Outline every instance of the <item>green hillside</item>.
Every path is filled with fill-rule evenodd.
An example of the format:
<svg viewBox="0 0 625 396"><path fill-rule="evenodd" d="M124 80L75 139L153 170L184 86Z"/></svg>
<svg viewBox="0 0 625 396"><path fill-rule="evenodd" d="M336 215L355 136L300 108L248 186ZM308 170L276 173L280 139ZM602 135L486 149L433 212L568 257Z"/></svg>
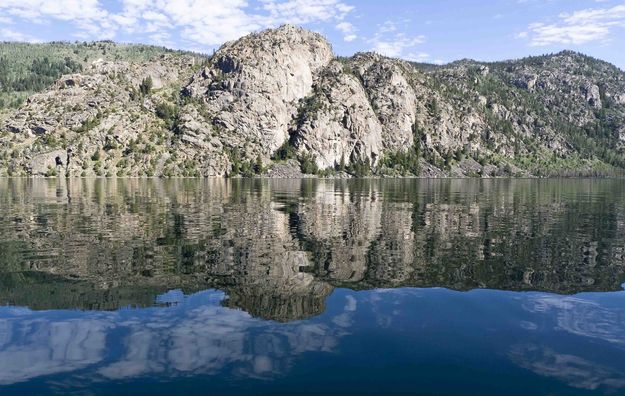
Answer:
<svg viewBox="0 0 625 396"><path fill-rule="evenodd" d="M134 44L120 44L107 41L98 42L76 42L28 43L6 42L0 43L0 109L11 108L17 108L29 95L43 90L64 74L80 72L92 62L99 59L113 61L124 61L133 62L150 61L165 54L182 53L199 57L204 56L183 51L175 51L162 47Z"/></svg>

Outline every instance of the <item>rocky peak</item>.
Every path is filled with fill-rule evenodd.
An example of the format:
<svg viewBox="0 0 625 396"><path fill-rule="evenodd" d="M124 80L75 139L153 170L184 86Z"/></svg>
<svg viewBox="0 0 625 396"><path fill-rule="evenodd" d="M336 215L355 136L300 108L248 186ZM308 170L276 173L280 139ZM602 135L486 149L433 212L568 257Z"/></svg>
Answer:
<svg viewBox="0 0 625 396"><path fill-rule="evenodd" d="M208 67L194 76L192 81L185 89L186 93L205 101L210 114L214 116L213 122L228 133L237 134L242 142L262 141L259 151L261 155L267 157L287 139L289 123L296 111L297 101L308 95L311 91L316 74L332 60L333 56L331 45L320 35L288 24L279 28L252 34L236 41L227 43L215 53Z"/></svg>

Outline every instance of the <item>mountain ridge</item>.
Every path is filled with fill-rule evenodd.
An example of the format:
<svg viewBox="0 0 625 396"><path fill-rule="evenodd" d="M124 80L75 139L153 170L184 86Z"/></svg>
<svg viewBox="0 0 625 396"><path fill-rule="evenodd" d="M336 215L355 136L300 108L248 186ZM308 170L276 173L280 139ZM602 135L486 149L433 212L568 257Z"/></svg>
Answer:
<svg viewBox="0 0 625 396"><path fill-rule="evenodd" d="M625 164L625 73L612 64L572 51L497 62L462 60L439 66L417 64L372 53L358 53L351 57L337 57L323 36L288 24L279 28L265 30L225 44L210 57L175 51L157 54L153 58L98 60L57 79L48 89L32 94L18 109L5 111L0 124L0 175L135 176L207 176L266 175L295 178L306 174L340 177L377 175L391 176L455 177L621 175Z"/></svg>

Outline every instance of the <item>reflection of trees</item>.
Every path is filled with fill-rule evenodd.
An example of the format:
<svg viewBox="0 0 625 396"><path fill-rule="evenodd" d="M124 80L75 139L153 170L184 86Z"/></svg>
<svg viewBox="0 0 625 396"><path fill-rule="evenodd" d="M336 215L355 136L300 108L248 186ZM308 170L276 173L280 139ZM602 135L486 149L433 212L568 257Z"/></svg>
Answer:
<svg viewBox="0 0 625 396"><path fill-rule="evenodd" d="M240 180L4 180L0 180L0 265L13 275L0 292L0 301L33 306L47 292L45 307L113 308L124 305L149 304L151 295L170 288L197 290L213 287L227 291L230 296L226 303L260 316L284 321L319 314L333 287L367 288L413 286L439 286L463 290L482 287L515 290L543 290L566 293L588 290L617 290L625 278L625 188L620 181L600 180L557 181L461 180L424 181ZM76 298L50 292L55 282L76 294ZM31 274L52 274L53 278Z"/></svg>

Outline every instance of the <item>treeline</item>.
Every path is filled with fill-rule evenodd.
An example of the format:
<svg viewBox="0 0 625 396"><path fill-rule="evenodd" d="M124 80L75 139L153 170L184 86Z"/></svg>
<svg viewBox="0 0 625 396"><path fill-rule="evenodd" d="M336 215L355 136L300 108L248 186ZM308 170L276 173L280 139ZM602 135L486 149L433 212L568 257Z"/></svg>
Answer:
<svg viewBox="0 0 625 396"><path fill-rule="evenodd" d="M206 59L204 55L181 51L170 50L164 47L129 44L119 44L109 41L98 42L73 42L29 43L7 42L0 43L0 109L19 106L23 100L31 94L45 90L49 86L63 74L82 72L90 63L96 60L141 62L155 59L165 54L183 54L195 57L201 60Z"/></svg>
<svg viewBox="0 0 625 396"><path fill-rule="evenodd" d="M21 73L16 73L10 60L5 56L0 57L0 89L4 92L8 92L41 91L50 85L63 74L68 74L82 71L83 67L80 63L73 60L68 57L62 60L51 60L47 57L33 60L32 64L26 70Z"/></svg>

